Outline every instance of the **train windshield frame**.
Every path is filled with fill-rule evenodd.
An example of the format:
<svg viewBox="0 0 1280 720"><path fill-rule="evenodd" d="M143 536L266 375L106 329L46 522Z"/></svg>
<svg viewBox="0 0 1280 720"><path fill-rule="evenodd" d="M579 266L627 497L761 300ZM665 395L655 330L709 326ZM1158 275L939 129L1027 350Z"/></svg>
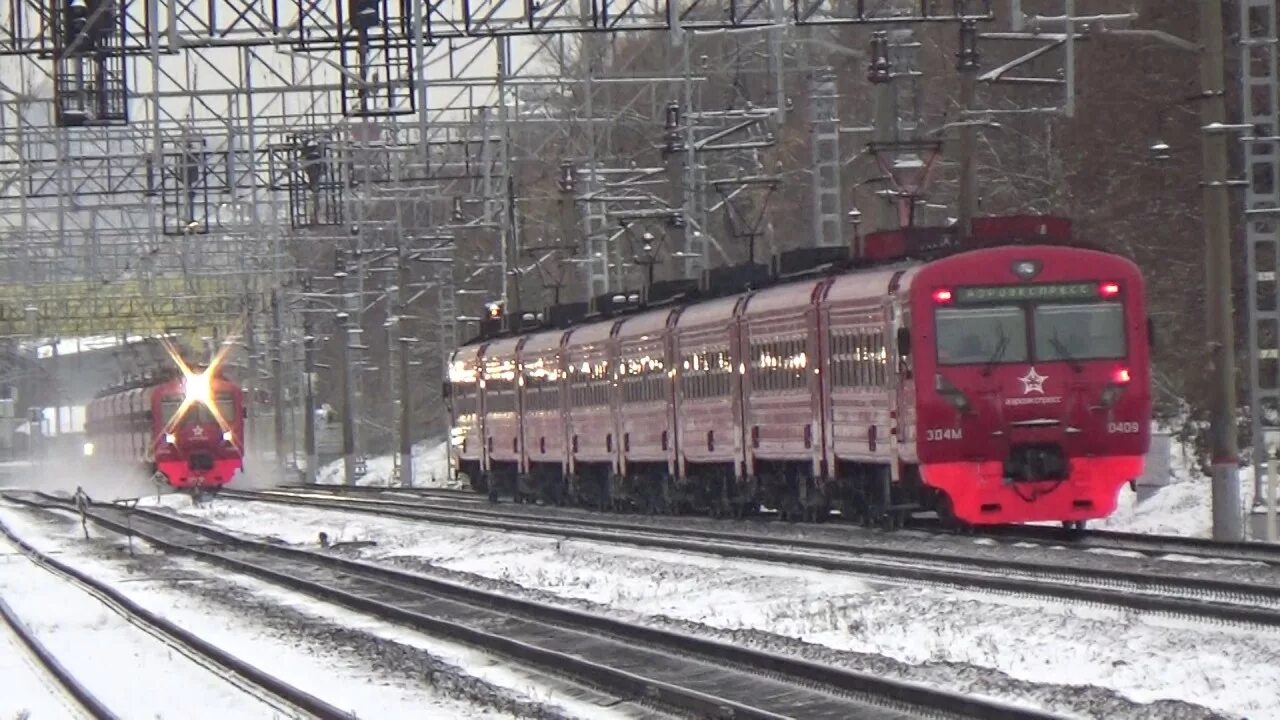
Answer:
<svg viewBox="0 0 1280 720"><path fill-rule="evenodd" d="M1049 302L951 307L937 307L934 312L937 363L941 366L953 366L1042 362L1065 362L1124 359L1129 353L1124 303L1100 300L1096 301Z"/></svg>

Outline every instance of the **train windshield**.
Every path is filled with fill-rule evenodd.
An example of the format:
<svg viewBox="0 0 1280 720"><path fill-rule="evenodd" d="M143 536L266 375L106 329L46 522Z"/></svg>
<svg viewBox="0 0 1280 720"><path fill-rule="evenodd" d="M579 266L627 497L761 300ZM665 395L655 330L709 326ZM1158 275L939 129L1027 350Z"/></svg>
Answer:
<svg viewBox="0 0 1280 720"><path fill-rule="evenodd" d="M210 409L201 403L193 403L186 411L182 419L182 424L213 424L217 422ZM234 397L228 393L219 393L216 397L215 404L224 421L230 423L235 420L235 410ZM183 401L182 397L174 395L161 398L161 413L167 423L178 411Z"/></svg>
<svg viewBox="0 0 1280 720"><path fill-rule="evenodd" d="M1028 354L1025 310L1017 306L991 306L965 309L950 308L939 309L936 315L939 363L945 365L984 364L990 362L1026 362Z"/></svg>
<svg viewBox="0 0 1280 720"><path fill-rule="evenodd" d="M1123 358L1126 354L1123 305L1111 302L1056 303L958 308L939 308L936 312L938 362L943 365L1090 360Z"/></svg>

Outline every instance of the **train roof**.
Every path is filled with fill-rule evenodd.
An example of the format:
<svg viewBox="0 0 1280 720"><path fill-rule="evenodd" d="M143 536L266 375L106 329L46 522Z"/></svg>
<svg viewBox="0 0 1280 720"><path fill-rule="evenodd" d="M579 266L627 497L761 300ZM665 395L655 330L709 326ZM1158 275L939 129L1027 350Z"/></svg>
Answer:
<svg viewBox="0 0 1280 720"><path fill-rule="evenodd" d="M866 234L856 248L836 247L801 248L773 255L769 266L748 263L709 269L697 280L661 280L643 291L628 290L597 296L589 302L567 303L550 307L540 313L522 312L492 316L481 322L480 333L459 348L556 328L570 330L569 347L607 339L615 320L664 307L683 308L678 327L700 325L717 317L727 321L741 295L753 295L747 311L752 314L772 305L773 298L784 304L793 300L795 292L811 292L822 277L837 276L827 297L831 299L851 290L865 297L869 284L886 283L879 293L888 292L886 276L903 269L908 280L913 269L946 257L1005 246L1035 244L1108 251L1073 239L1070 219L1047 215L1012 215L974 218L970 237L962 237L954 225L933 227L917 226ZM636 321L627 318L628 328Z"/></svg>
<svg viewBox="0 0 1280 720"><path fill-rule="evenodd" d="M639 336L643 337L652 334L657 334L663 332L670 321L671 315L677 308L668 307L639 314L628 318L624 320L618 334L623 337L635 340Z"/></svg>

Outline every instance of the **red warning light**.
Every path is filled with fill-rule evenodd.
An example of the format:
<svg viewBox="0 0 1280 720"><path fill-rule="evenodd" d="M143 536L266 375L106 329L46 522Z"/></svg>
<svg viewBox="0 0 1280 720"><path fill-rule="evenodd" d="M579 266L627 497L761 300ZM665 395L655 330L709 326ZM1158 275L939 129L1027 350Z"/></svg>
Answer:
<svg viewBox="0 0 1280 720"><path fill-rule="evenodd" d="M1119 283L1115 282L1104 282L1099 287L1099 294L1105 298L1113 298L1119 295L1121 288Z"/></svg>
<svg viewBox="0 0 1280 720"><path fill-rule="evenodd" d="M1117 384L1128 384L1131 380L1131 376L1130 371L1126 368L1119 368L1113 374L1113 381Z"/></svg>
<svg viewBox="0 0 1280 720"><path fill-rule="evenodd" d="M940 288L933 292L932 297L935 303L940 304L945 304L950 303L953 299L953 294L950 289Z"/></svg>

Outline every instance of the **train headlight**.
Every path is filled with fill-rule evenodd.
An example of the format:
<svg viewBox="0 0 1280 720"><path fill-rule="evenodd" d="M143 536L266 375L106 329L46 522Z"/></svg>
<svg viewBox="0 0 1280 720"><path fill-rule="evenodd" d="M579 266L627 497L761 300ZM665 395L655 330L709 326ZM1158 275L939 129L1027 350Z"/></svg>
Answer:
<svg viewBox="0 0 1280 720"><path fill-rule="evenodd" d="M164 437L164 441L169 444L176 444L176 435L172 433L165 433Z"/></svg>
<svg viewBox="0 0 1280 720"><path fill-rule="evenodd" d="M1038 261L1032 260L1022 260L1014 263L1012 267L1014 273L1022 280L1029 280L1035 277L1041 271L1041 265Z"/></svg>
<svg viewBox="0 0 1280 720"><path fill-rule="evenodd" d="M210 402L212 393L211 388L211 380L205 372L200 374L188 376L184 384L184 393L187 400L194 402L199 402L206 405Z"/></svg>
<svg viewBox="0 0 1280 720"><path fill-rule="evenodd" d="M83 446L83 452L85 456L93 456L95 449L95 445L91 442L86 442Z"/></svg>
<svg viewBox="0 0 1280 720"><path fill-rule="evenodd" d="M233 441L234 436L232 430L228 430L223 432L223 437L222 435L224 441L229 443Z"/></svg>

